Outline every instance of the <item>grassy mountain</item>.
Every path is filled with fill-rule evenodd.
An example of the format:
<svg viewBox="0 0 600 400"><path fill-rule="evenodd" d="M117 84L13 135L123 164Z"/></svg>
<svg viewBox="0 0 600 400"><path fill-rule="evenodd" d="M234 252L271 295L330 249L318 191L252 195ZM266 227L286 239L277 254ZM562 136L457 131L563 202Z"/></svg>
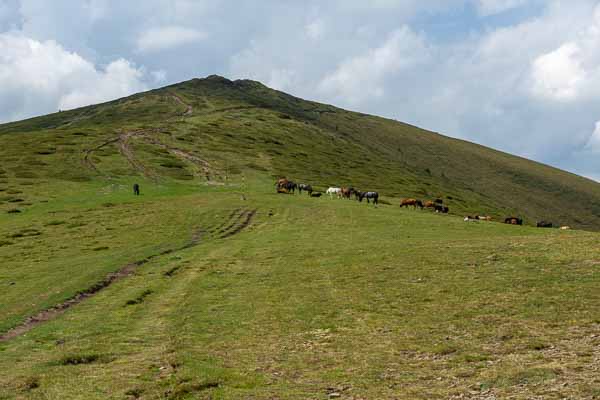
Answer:
<svg viewBox="0 0 600 400"><path fill-rule="evenodd" d="M51 179L79 181L141 175L153 180L167 179L220 182L250 173L284 176L321 187L351 185L364 190L377 190L395 204L400 197L432 198L443 197L455 214L489 214L499 218L509 215L519 215L532 224L542 219L559 224L594 230L600 229L600 184L560 170L471 143L450 138L395 121L344 110L331 106L303 100L268 88L257 82L246 80L231 81L216 75L203 79L197 79L110 102L0 126L1 185L14 178L25 183ZM2 196L0 207L10 208L11 196Z"/></svg>
<svg viewBox="0 0 600 400"><path fill-rule="evenodd" d="M578 230L539 229L492 222L464 222L460 216L398 208L397 196L444 197L455 213L519 213L596 229L598 185L582 178L469 143L454 140L399 123L301 100L251 82L209 77L107 103L0 126L0 399L324 399L597 398L600 315L599 233ZM273 177L283 175L320 186L352 184L362 189L379 190L392 205L373 206L353 201L275 194ZM133 196L132 183L141 183L141 196Z"/></svg>

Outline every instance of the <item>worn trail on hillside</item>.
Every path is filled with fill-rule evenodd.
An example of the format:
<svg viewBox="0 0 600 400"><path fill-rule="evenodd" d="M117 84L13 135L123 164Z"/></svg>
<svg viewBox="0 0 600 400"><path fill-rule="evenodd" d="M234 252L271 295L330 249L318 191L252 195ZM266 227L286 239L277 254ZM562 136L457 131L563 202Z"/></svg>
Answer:
<svg viewBox="0 0 600 400"><path fill-rule="evenodd" d="M139 267L158 257L191 248L201 243L203 237L208 234L212 233L214 238L223 239L228 238L238 234L251 225L253 219L257 213L257 209L235 209L229 215L221 224L210 230L206 230L199 228L194 231L189 242L178 248L168 249L143 259L127 264L118 270L107 275L105 278L61 303L45 310L41 311L34 315L26 318L24 322L19 325L0 335L0 343L25 334L37 326L49 321L53 320L64 313L71 308L92 297L113 284L134 274Z"/></svg>
<svg viewBox="0 0 600 400"><path fill-rule="evenodd" d="M137 160L133 151L130 146L129 139L136 137L148 137L149 134L160 132L162 128L152 128L154 129L133 130L121 132L118 137L110 139L90 149L84 150L83 164L87 167L98 172L98 168L94 164L91 158L92 153L110 144L117 144L119 151L127 160L133 168L147 177L156 178L154 174L139 161ZM208 162L185 152L174 148L167 149L167 146L161 144L161 146L180 158L184 158L189 161L202 165L206 175L209 168ZM163 122L167 122L171 119L180 116L190 116L193 112L193 106L184 102L184 101L178 94L172 93L170 97L186 108L184 112L165 119Z"/></svg>

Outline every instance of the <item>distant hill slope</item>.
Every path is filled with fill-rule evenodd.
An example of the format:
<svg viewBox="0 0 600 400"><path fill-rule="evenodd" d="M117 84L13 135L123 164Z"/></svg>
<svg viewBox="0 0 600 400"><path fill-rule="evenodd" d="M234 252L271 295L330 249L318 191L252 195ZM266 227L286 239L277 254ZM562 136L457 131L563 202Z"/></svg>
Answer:
<svg viewBox="0 0 600 400"><path fill-rule="evenodd" d="M378 190L386 197L444 198L454 213L490 214L498 218L509 215L521 215L529 224L542 219L586 229L600 230L600 184L554 168L468 142L450 138L392 120L343 110L335 107L300 99L248 80L233 81L216 76L185 82L110 102L8 124L0 125L0 190L15 184L32 188L32 183L53 179L84 181L142 174L157 181L164 179L215 181L236 178L249 171L287 177L323 188L330 185L351 185L364 190ZM0 207L9 208L10 196L0 196Z"/></svg>

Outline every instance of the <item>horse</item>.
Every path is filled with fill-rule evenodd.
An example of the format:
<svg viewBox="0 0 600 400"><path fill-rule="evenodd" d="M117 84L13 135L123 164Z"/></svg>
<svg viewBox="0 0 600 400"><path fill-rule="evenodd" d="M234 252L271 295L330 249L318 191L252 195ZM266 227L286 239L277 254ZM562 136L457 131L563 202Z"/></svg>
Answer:
<svg viewBox="0 0 600 400"><path fill-rule="evenodd" d="M285 178L281 178L276 181L276 187L279 188L284 187L289 181Z"/></svg>
<svg viewBox="0 0 600 400"><path fill-rule="evenodd" d="M341 188L341 193L342 197L347 198L345 199L350 199L353 193L355 193L355 189L353 187L349 187L347 188Z"/></svg>
<svg viewBox="0 0 600 400"><path fill-rule="evenodd" d="M140 193L140 188L139 184L136 183L133 185L133 189L134 195L138 195L139 197Z"/></svg>
<svg viewBox="0 0 600 400"><path fill-rule="evenodd" d="M572 228L569 226L562 226L558 229L563 230L569 230Z"/></svg>
<svg viewBox="0 0 600 400"><path fill-rule="evenodd" d="M552 222L543 221L539 221L536 223L536 227L541 228L552 228L553 226Z"/></svg>
<svg viewBox="0 0 600 400"><path fill-rule="evenodd" d="M332 199L335 194L339 199L341 196L342 190L341 188L333 187L329 187L326 192L329 196Z"/></svg>
<svg viewBox="0 0 600 400"><path fill-rule="evenodd" d="M365 198L367 199L367 203L369 203L369 199L373 199L373 203L377 205L378 203L378 198L379 196L378 192L359 192L359 202L363 202L361 201Z"/></svg>
<svg viewBox="0 0 600 400"><path fill-rule="evenodd" d="M475 217L479 220L487 221L491 221L492 219L492 217L490 216L484 216L478 215Z"/></svg>
<svg viewBox="0 0 600 400"><path fill-rule="evenodd" d="M443 199L438 198L434 200L434 203L442 205L443 203Z"/></svg>
<svg viewBox="0 0 600 400"><path fill-rule="evenodd" d="M435 203L432 201L426 201L424 204L424 208L435 208Z"/></svg>
<svg viewBox="0 0 600 400"><path fill-rule="evenodd" d="M302 193L302 189L303 190L307 191L309 196L312 194L313 190L312 186L308 184L298 184L297 186L300 194Z"/></svg>
<svg viewBox="0 0 600 400"><path fill-rule="evenodd" d="M408 199L403 199L401 202L400 207L406 207L413 206L414 210L415 209L418 207L421 209L423 209L423 203L419 200L410 198Z"/></svg>
<svg viewBox="0 0 600 400"><path fill-rule="evenodd" d="M298 186L295 182L291 181L289 181L283 185L284 188L288 190L288 192L295 194L295 190L299 187Z"/></svg>
<svg viewBox="0 0 600 400"><path fill-rule="evenodd" d="M515 217L507 217L504 222L507 224L516 225L521 225L523 224L523 220L519 218Z"/></svg>
<svg viewBox="0 0 600 400"><path fill-rule="evenodd" d="M436 213L442 213L446 214L449 212L449 208L447 206L443 206L438 204L435 204L434 208Z"/></svg>
<svg viewBox="0 0 600 400"><path fill-rule="evenodd" d="M311 194L310 192L310 197L317 198L321 197L322 195L322 193L320 192L312 192Z"/></svg>

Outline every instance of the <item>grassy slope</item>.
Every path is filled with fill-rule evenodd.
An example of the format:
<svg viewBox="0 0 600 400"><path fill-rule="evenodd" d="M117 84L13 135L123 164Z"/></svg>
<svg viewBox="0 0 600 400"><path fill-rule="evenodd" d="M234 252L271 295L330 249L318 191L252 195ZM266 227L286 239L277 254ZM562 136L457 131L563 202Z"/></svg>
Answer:
<svg viewBox="0 0 600 400"><path fill-rule="evenodd" d="M127 188L117 188L105 197L83 195L97 189L85 182L82 197L90 210L79 218L90 225L99 219L104 226L115 225L115 236L95 236L89 245L76 240L77 234L59 226L43 228L43 235L15 239L1 254L27 254L27 249L51 255L57 242L110 247L101 262L118 265L187 241L195 228L202 227L205 233L199 246L162 256L139 268L136 275L117 283L56 319L23 336L0 344L0 398L327 398L330 391L342 392L345 398L447 398L461 393L582 398L598 395L600 253L595 232L544 230L495 223L465 223L459 218L348 201L273 195L270 179L249 178L244 187L216 188L168 187L168 193L151 191L132 201ZM84 259L74 259L68 279L59 270L61 263L43 259L4 264L0 283L4 289L10 280L17 283L2 291L3 323L7 314L23 313L22 285L35 299L49 290L68 293L75 280L92 282L107 267L93 264L94 256L88 249L74 253L90 260L84 275L74 266ZM225 222L233 209L258 209L253 225L232 238L219 239L209 233ZM40 210L31 220L11 220L10 231L58 217ZM133 247L130 254L121 254L117 238ZM134 226L142 231L135 240L126 237ZM88 360L90 362L71 366L72 360ZM108 198L115 206L103 207ZM154 231L153 239L143 231Z"/></svg>
<svg viewBox="0 0 600 400"><path fill-rule="evenodd" d="M350 398L448 398L451 394L495 395L598 397L597 384L598 342L600 314L597 308L600 254L597 234L517 227L493 223L464 223L460 218L345 201L274 195L272 175L282 173L324 186L336 183L381 190L389 198L402 195L450 196L453 210L534 215L545 208L566 223L580 218L582 226L596 228L591 206L597 186L586 180L521 159L375 117L365 116L289 97L250 81L231 82L215 78L194 81L105 104L0 126L0 332L90 286L128 263L184 246L201 230L200 245L154 258L130 277L118 282L58 318L0 346L0 398L274 398L325 398L331 390ZM218 231L230 225L234 210L257 209L252 225L235 236L220 240ZM132 182L141 182L142 196L135 198L130 194ZM553 209L572 196L579 196L572 208ZM186 107L170 95L176 94L194 109L185 117ZM548 195L562 186L567 192ZM18 207L20 214L5 213Z"/></svg>

